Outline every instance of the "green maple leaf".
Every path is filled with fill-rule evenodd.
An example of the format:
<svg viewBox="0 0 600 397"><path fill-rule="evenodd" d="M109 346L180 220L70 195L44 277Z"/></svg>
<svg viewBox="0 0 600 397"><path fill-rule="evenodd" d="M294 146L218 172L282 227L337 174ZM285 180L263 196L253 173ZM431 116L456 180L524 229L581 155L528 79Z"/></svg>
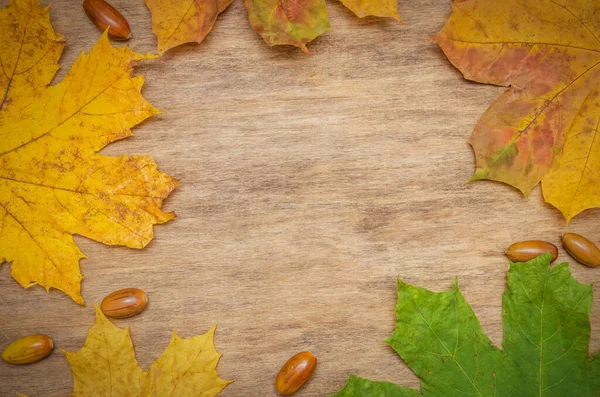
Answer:
<svg viewBox="0 0 600 397"><path fill-rule="evenodd" d="M456 285L451 291L436 293L398 281L398 294L396 330L386 342L396 351L421 380L421 392L424 397L463 397L468 396L521 397L600 396L600 359L588 357L590 333L589 315L592 303L592 286L578 283L571 275L566 262L550 268L551 254L546 254L526 263L511 263L508 275L508 286L504 293L502 314L504 331L503 350L493 345L482 329L476 316ZM384 382L376 382L351 376L345 388L332 396L339 397L413 397L421 395L417 390Z"/></svg>

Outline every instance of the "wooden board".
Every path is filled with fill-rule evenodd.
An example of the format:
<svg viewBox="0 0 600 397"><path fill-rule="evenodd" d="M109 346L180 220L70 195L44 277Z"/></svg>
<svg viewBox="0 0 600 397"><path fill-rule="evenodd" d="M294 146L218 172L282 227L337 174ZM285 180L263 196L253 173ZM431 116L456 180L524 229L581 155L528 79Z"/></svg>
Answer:
<svg viewBox="0 0 600 397"><path fill-rule="evenodd" d="M150 305L143 315L116 323L130 326L140 364L146 369L166 347L173 329L185 337L204 332L217 323L216 347L224 354L218 369L224 378L237 380L222 393L222 397L275 396L274 377L285 359L298 351L310 350L320 359L314 378L297 396L323 396L343 387L348 373L418 387L418 380L383 340L393 332L396 277L438 291L450 288L455 277L494 343L501 343L501 304L508 264L502 252L511 242L538 237L558 244L566 225L558 211L544 204L538 187L527 200L509 186L488 182L466 183L474 169L472 150L466 142L477 120L502 89L465 81L427 37L439 30L450 13L449 0L401 0L399 7L405 25L386 20L356 18L335 0L328 3L333 30L310 44L311 57L294 48L269 48L249 25L242 3L237 0L220 18L203 45L184 45L138 68L146 77L143 95L164 112L134 129L135 137L111 145L104 153L113 155L150 153L162 170L180 179L181 185L165 203L165 208L176 211L179 218L155 229L156 239L144 250L112 248L77 236L76 241L88 258L81 263L84 276L82 292L89 307L80 308L63 294L34 287L24 291L10 276L10 265L0 266L0 347L25 334L41 332L52 335L58 348L79 350L94 319L92 304L113 290L135 285L149 294ZM71 372L63 355L57 350L49 359L23 368L0 363L0 396L12 396L17 391L33 396L67 396L72 388ZM67 41L58 82L81 51L90 49L100 34L84 15L78 0L53 0L51 12L52 23ZM142 1L114 0L113 4L130 20L134 36L129 43L138 52L155 52L156 41L150 30L150 15ZM589 211L575 219L569 228L600 242L600 211ZM600 271L573 264L571 269L578 280L588 283L600 281ZM592 315L592 351L599 348L600 305L596 297ZM570 260L561 249L561 260Z"/></svg>

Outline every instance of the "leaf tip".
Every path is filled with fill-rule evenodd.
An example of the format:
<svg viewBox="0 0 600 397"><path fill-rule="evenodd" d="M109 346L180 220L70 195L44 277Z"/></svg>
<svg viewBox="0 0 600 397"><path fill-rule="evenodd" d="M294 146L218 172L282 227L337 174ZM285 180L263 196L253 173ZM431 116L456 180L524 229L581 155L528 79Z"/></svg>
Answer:
<svg viewBox="0 0 600 397"><path fill-rule="evenodd" d="M487 173L485 169L481 168L477 168L475 172L470 179L469 179L467 183L471 183L475 181L481 180L486 178Z"/></svg>
<svg viewBox="0 0 600 397"><path fill-rule="evenodd" d="M391 15L391 18L395 19L399 24L403 24L403 21L398 12L397 11Z"/></svg>
<svg viewBox="0 0 600 397"><path fill-rule="evenodd" d="M94 308L96 316L96 320L104 318L106 318L99 305L95 302L94 303Z"/></svg>
<svg viewBox="0 0 600 397"><path fill-rule="evenodd" d="M83 307L86 307L86 305L82 296L79 290L75 291L77 292L71 293L67 293L68 296L77 304ZM82 276L78 282L78 286L80 286L80 283L83 278Z"/></svg>
<svg viewBox="0 0 600 397"><path fill-rule="evenodd" d="M517 187L518 190L522 193L526 200L527 199L528 199L532 189L527 187Z"/></svg>
<svg viewBox="0 0 600 397"><path fill-rule="evenodd" d="M441 32L439 32L429 36L428 35L428 39L436 43L436 44L441 45L442 37Z"/></svg>
<svg viewBox="0 0 600 397"><path fill-rule="evenodd" d="M105 41L110 44L110 42L108 38L108 32L110 28L110 26L108 26L103 32L99 40L97 41Z"/></svg>

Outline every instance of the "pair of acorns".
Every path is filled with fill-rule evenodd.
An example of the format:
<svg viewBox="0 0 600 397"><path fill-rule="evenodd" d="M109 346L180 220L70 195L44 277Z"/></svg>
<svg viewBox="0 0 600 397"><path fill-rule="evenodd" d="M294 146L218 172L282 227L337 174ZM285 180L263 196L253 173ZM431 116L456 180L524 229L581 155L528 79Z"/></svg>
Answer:
<svg viewBox="0 0 600 397"><path fill-rule="evenodd" d="M594 267L600 266L600 250L593 242L581 235L574 233L567 233L562 236L563 247L577 261L587 266ZM553 244L545 241L535 240L529 240L515 243L509 246L505 253L512 262L525 262L545 253L550 253L552 256L552 262L558 258L558 248Z"/></svg>

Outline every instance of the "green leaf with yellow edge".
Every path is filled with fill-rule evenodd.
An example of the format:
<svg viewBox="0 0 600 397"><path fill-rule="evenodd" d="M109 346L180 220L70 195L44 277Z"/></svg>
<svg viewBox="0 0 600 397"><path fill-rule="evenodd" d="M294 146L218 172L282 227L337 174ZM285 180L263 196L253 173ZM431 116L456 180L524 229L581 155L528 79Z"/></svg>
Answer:
<svg viewBox="0 0 600 397"><path fill-rule="evenodd" d="M592 286L580 284L571 276L567 262L550 267L551 255L545 254L526 263L511 263L508 275L508 284L503 296L502 316L504 329L503 350L494 346L484 332L476 316L456 285L451 291L436 293L398 281L398 299L396 307L396 330L387 342L402 358L421 380L421 392L424 397L463 397L467 395L486 397L546 397L567 396L590 397L600 395L598 378L600 366L598 358L591 359L588 355L590 332L589 318L592 302ZM346 388L332 396L339 397L399 397L419 395L417 391L383 382L377 382L351 377Z"/></svg>
<svg viewBox="0 0 600 397"><path fill-rule="evenodd" d="M495 100L478 122L470 140L476 157L476 170L473 180L488 179L507 183L522 191L525 197L541 180L545 199L560 210L568 221L583 210L600 206L600 131L600 19L598 15L600 0L463 0L452 3L453 12L443 29L433 37L453 64L470 80L510 87Z"/></svg>
<svg viewBox="0 0 600 397"><path fill-rule="evenodd" d="M221 355L216 352L213 341L215 329L214 327L205 334L185 339L181 338L174 332L168 347L145 373L136 360L129 329L122 329L112 324L96 305L96 323L89 330L87 339L83 347L77 352L64 351L73 373L74 385L73 397L109 396L114 397L190 397L194 396L213 397L220 393L231 382L219 378L216 367Z"/></svg>
<svg viewBox="0 0 600 397"><path fill-rule="evenodd" d="M306 44L326 31L330 30L330 26L326 6L324 0L244 0L245 5L251 25L263 38L268 45L293 45L302 49L305 53L309 54Z"/></svg>
<svg viewBox="0 0 600 397"><path fill-rule="evenodd" d="M101 149L112 142L132 135L130 128L159 112L140 95L144 76L131 77L134 63L154 56L137 54L129 49L112 47L105 32L89 53L80 55L64 79L56 85L48 86L58 67L57 61L64 46L48 21L48 8L43 8L34 0L12 0L6 8L0 10L0 60L4 77L0 79L0 181L0 261L12 261L11 274L25 288L38 284L47 289L56 288L64 292L79 304L84 304L80 292L82 277L78 262L84 256L73 240L73 234L79 234L106 244L142 248L153 239L153 225L166 222L175 215L161 211L162 202L177 185L176 180L159 171L150 156L113 157L97 154Z"/></svg>

